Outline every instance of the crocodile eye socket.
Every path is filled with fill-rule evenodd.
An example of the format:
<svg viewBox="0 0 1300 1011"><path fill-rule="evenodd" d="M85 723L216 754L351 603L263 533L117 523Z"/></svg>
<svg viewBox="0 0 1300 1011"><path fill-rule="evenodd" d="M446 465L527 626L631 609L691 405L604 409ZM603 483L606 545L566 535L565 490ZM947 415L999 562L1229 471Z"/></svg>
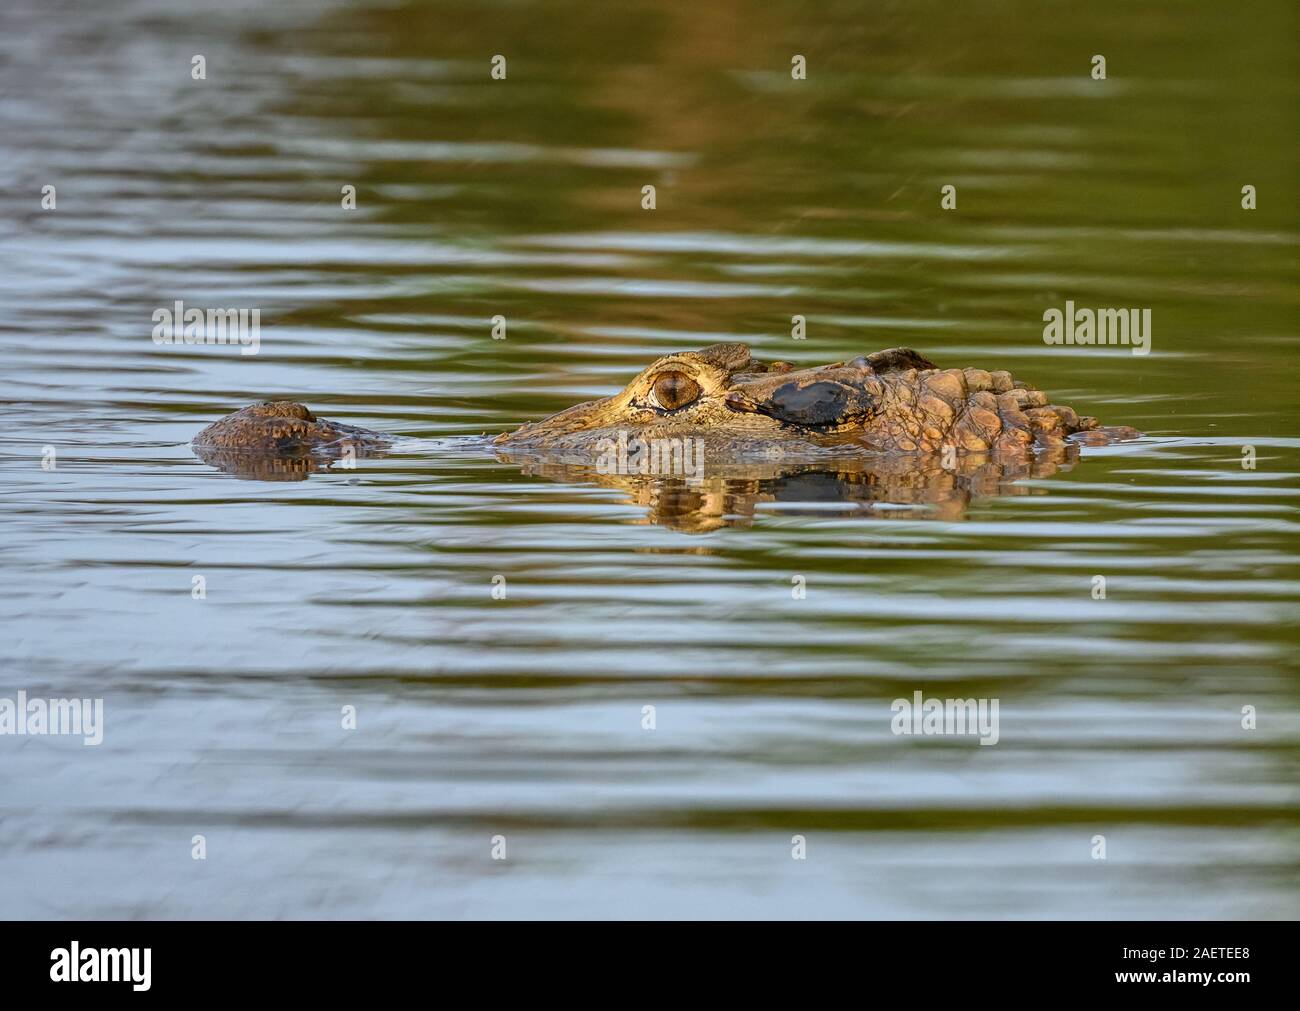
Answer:
<svg viewBox="0 0 1300 1011"><path fill-rule="evenodd" d="M649 400L652 406L664 410L673 411L688 405L700 396L700 387L691 377L679 372L667 372L658 377L651 388Z"/></svg>

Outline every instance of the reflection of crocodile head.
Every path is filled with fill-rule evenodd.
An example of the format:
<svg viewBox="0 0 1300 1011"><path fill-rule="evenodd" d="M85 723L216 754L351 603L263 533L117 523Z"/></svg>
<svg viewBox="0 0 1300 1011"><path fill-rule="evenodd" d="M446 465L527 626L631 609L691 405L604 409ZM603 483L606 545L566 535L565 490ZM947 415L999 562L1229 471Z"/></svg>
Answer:
<svg viewBox="0 0 1300 1011"><path fill-rule="evenodd" d="M1130 429L1103 429L1003 371L940 369L914 350L894 349L802 371L783 362L754 362L744 344L720 344L660 358L613 396L578 405L495 438L496 455L529 473L566 481L592 482L622 489L657 522L687 531L704 531L746 518L763 502L836 502L850 509L927 506L929 513L954 518L972 497L1024 492L1009 485L1018 478L1046 476L1078 459L1078 441L1101 443L1137 434ZM274 402L250 406L210 425L194 439L194 449L204 461L244 478L299 481L346 455L377 456L390 449L390 436L320 419L300 403Z"/></svg>
<svg viewBox="0 0 1300 1011"><path fill-rule="evenodd" d="M767 507L785 514L851 515L856 517L959 520L973 499L1010 495L1045 494L1045 490L1014 483L1022 479L1048 477L1078 461L1081 448L1074 441L1002 457L971 453L956 456L947 468L941 455L858 454L851 456L835 455L825 459L707 463L702 479L668 474L603 473L594 464L563 463L543 454L498 451L501 459L520 466L523 473L570 484L592 484L624 491L626 501L646 510L647 521L687 533L705 533L727 526L749 526L755 514Z"/></svg>

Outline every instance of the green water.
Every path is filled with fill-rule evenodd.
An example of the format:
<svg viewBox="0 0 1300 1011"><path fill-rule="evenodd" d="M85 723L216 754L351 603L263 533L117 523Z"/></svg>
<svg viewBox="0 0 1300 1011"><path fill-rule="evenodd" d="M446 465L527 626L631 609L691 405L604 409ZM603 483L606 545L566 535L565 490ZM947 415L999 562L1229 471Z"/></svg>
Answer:
<svg viewBox="0 0 1300 1011"><path fill-rule="evenodd" d="M1294 917L1300 910L1299 428L1295 403L1300 251L1297 12L1291 3L500 3L80 4L11 0L0 15L0 370L0 696L104 698L104 740L0 735L0 917L848 916L853 917ZM667 479L634 490L500 460L477 439L618 388L658 355L726 340L747 341L759 356L815 365L902 343L947 364L1009 369L1082 412L1146 434L1032 476L902 503L813 477L700 496ZM208 422L252 400L286 397L403 439L394 454L292 483L242 480L197 461L187 443ZM175 302L261 309L261 352L153 344L151 313ZM1043 311L1066 304L1151 309L1152 351L1044 345ZM914 694L999 701L999 740L891 733L891 702Z"/></svg>

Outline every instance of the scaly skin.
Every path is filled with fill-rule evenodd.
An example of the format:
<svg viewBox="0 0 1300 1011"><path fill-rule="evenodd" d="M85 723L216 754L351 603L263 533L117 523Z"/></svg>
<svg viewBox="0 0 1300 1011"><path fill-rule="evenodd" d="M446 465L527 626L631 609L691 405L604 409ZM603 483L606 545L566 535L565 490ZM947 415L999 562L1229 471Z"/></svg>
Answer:
<svg viewBox="0 0 1300 1011"><path fill-rule="evenodd" d="M898 347L841 363L799 370L784 362L765 364L752 360L747 345L719 344L700 350L661 357L616 395L576 406L495 439L506 450L527 449L569 455L588 450L623 431L643 439L704 437L713 460L730 453L743 458L758 449L853 446L890 454L931 454L950 448L957 452L1008 455L1061 444L1072 434L1098 430L1098 421L1049 402L1045 394L1001 371L942 369L915 351ZM657 392L664 377L671 376L668 392L680 399L694 397L665 409Z"/></svg>
<svg viewBox="0 0 1300 1011"><path fill-rule="evenodd" d="M288 401L269 401L246 407L211 424L197 435L191 444L197 449L285 455L293 455L336 448L340 451L350 445L359 450L385 448L391 440L383 434L318 418L304 405Z"/></svg>

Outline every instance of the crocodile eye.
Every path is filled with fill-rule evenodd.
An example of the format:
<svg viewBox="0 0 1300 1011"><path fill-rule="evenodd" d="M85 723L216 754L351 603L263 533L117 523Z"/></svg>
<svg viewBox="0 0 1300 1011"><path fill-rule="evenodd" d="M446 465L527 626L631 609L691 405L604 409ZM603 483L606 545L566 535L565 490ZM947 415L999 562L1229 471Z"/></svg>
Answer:
<svg viewBox="0 0 1300 1011"><path fill-rule="evenodd" d="M651 389L649 399L651 406L668 411L674 411L690 404L700 396L700 387L691 377L679 372L668 372L658 376Z"/></svg>

